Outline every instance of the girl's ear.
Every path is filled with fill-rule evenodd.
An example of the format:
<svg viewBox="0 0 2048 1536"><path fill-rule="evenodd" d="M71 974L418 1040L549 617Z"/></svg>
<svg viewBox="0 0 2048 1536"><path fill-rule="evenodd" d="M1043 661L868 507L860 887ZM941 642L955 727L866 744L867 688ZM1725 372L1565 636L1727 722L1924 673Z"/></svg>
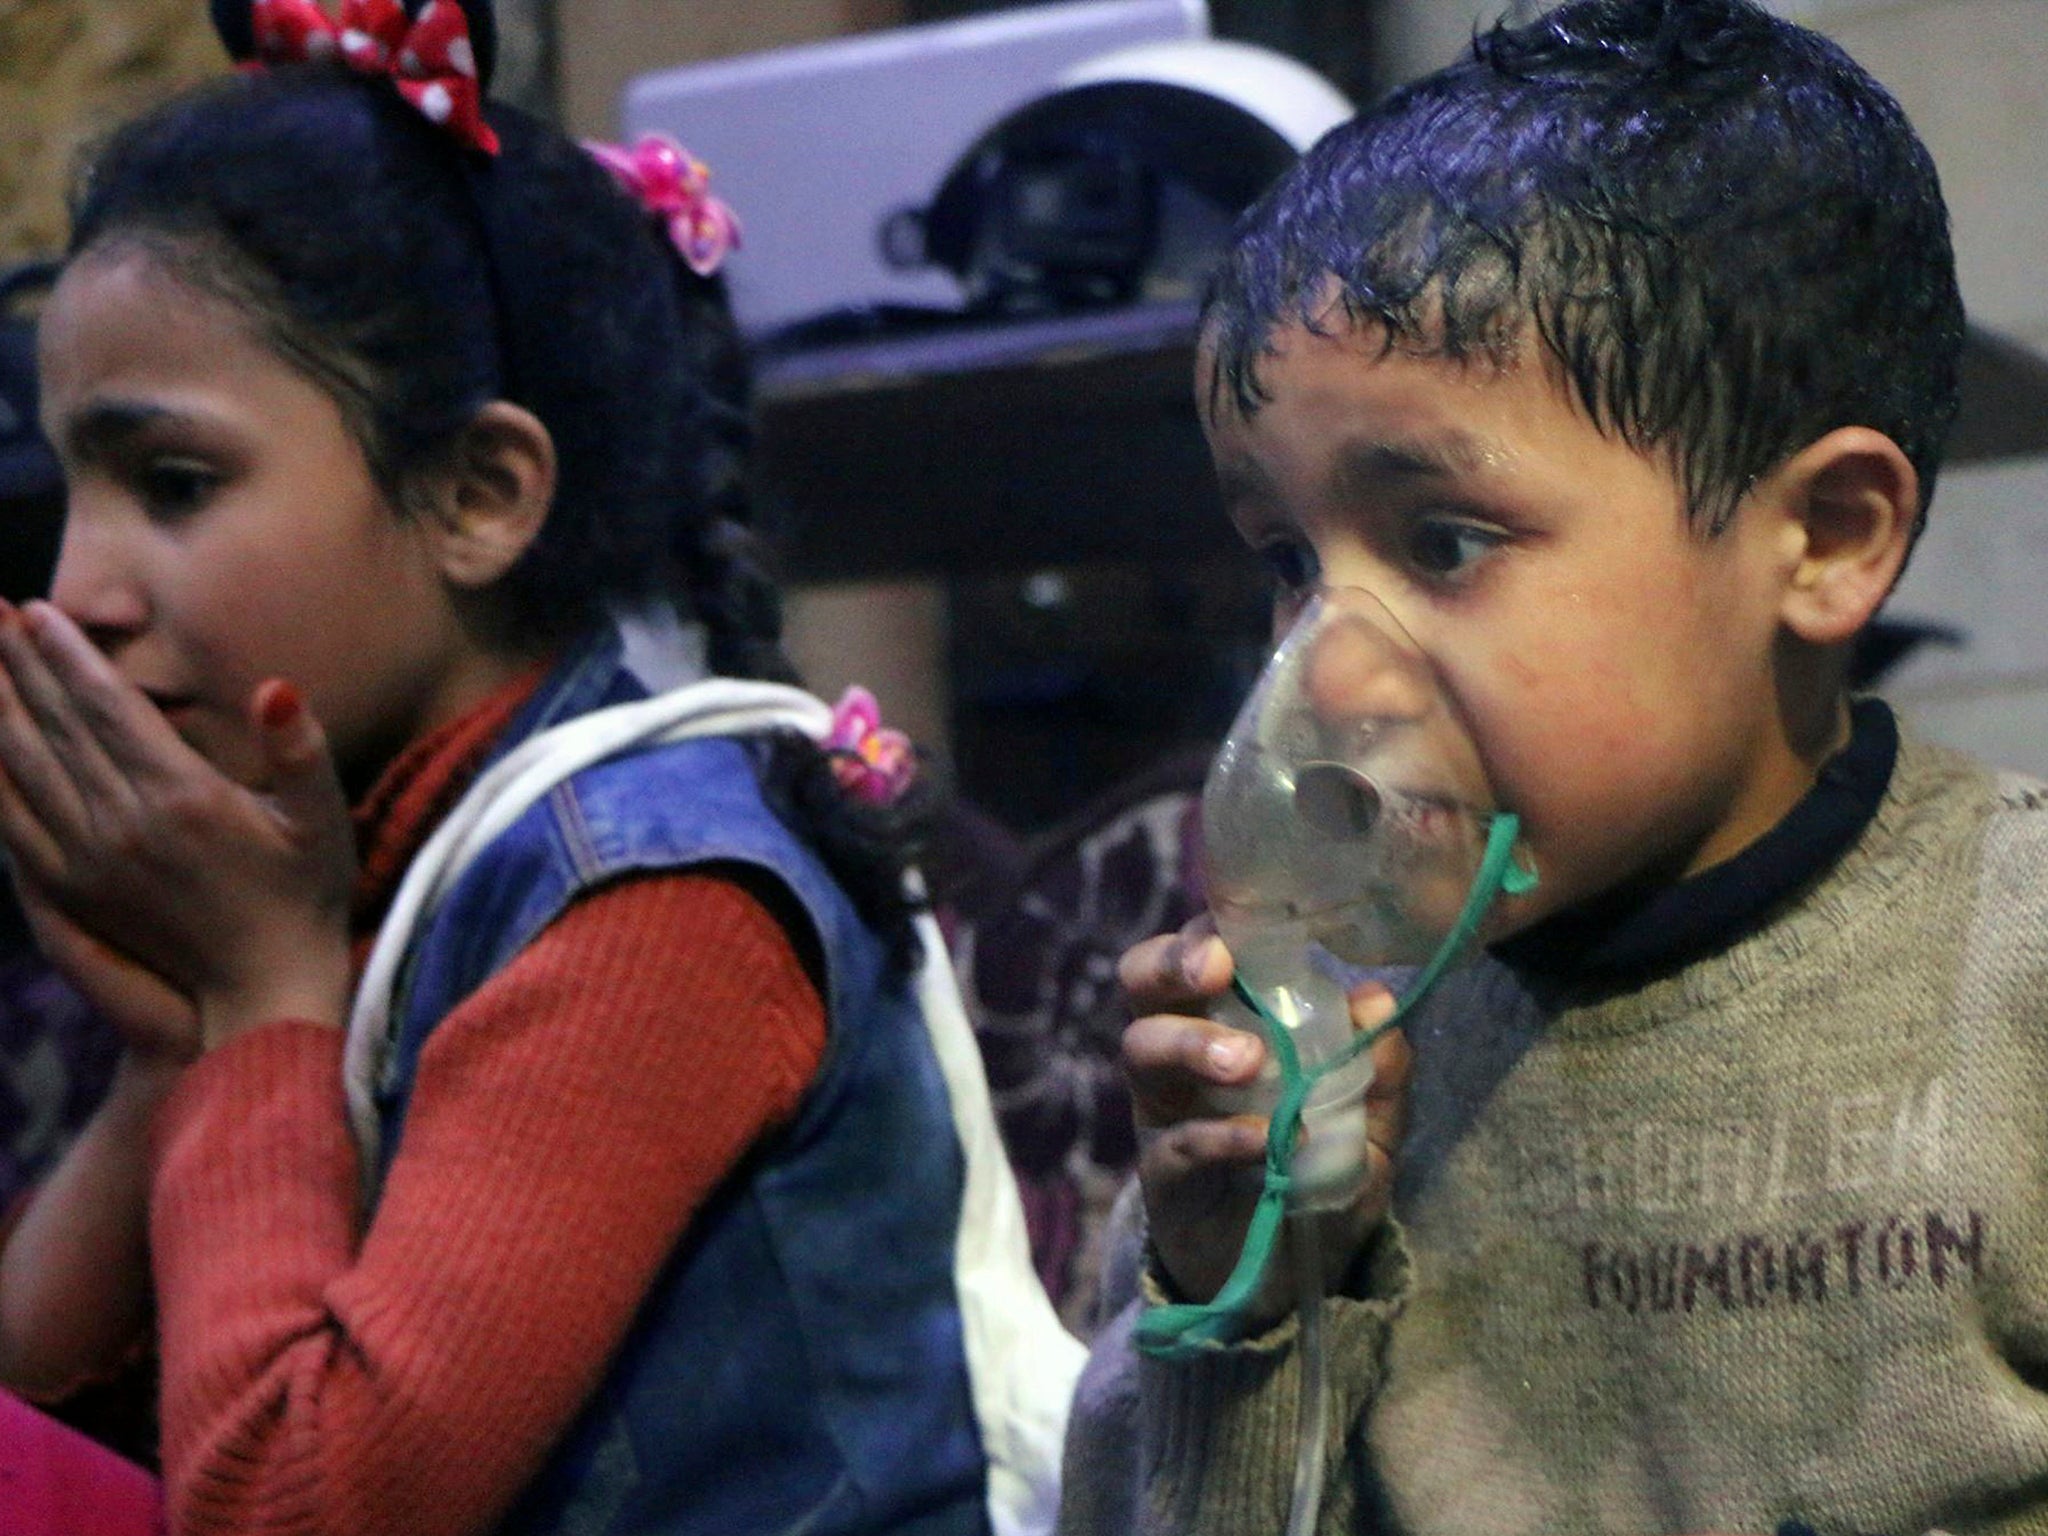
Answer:
<svg viewBox="0 0 2048 1536"><path fill-rule="evenodd" d="M556 483L556 458L551 436L537 417L519 405L496 399L481 408L458 439L447 466L428 477L431 531L442 576L454 587L476 591L494 584L518 561L538 534L552 505Z"/></svg>
<svg viewBox="0 0 2048 1536"><path fill-rule="evenodd" d="M1846 427L1829 432L1779 466L1758 489L1777 502L1787 537L1788 561L1779 617L1791 632L1809 643L1826 646L1848 642L1873 618L1902 571L1920 512L1918 473L1892 438L1869 427Z"/></svg>

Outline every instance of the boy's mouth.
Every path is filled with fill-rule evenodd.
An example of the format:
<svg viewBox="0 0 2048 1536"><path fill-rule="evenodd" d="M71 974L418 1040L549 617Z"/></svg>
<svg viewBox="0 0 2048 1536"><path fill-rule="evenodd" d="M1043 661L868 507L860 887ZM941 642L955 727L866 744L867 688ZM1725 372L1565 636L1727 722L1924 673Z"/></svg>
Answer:
<svg viewBox="0 0 2048 1536"><path fill-rule="evenodd" d="M1474 807L1453 795L1422 791L1389 788L1383 795L1381 813L1390 830L1416 843L1436 844L1455 839L1462 828L1481 818Z"/></svg>

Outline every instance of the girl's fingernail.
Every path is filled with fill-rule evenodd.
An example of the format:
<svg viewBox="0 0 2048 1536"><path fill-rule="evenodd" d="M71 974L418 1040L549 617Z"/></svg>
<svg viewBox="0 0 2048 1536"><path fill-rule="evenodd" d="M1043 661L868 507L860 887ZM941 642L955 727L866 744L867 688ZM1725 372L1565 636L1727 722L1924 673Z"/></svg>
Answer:
<svg viewBox="0 0 2048 1536"><path fill-rule="evenodd" d="M1203 937L1191 943L1182 945L1180 953L1180 970L1184 982L1191 988L1197 988L1201 986L1213 948L1217 941L1210 937Z"/></svg>
<svg viewBox="0 0 2048 1536"><path fill-rule="evenodd" d="M280 682L273 687L260 707L261 720L268 729L275 731L284 729L296 720L303 708L303 700L295 687L287 682Z"/></svg>
<svg viewBox="0 0 2048 1536"><path fill-rule="evenodd" d="M1234 1074L1250 1064L1254 1050L1253 1042L1242 1036L1219 1036L1210 1042L1205 1050L1213 1067L1221 1071Z"/></svg>

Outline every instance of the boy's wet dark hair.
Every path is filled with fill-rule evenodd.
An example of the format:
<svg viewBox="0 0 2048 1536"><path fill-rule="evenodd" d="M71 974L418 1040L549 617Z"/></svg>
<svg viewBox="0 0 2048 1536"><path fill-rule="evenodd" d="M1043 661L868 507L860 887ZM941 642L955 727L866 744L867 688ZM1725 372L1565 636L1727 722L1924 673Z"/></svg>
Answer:
<svg viewBox="0 0 2048 1536"><path fill-rule="evenodd" d="M1574 0L1528 25L1478 35L1470 58L1410 85L1326 137L1248 213L1206 303L1206 335L1215 357L1209 402L1257 410L1259 359L1277 325L1378 324L1389 344L1461 360L1504 361L1532 329L1595 426L1633 447L1667 456L1685 489L1695 527L1717 533L1757 478L1832 428L1862 424L1893 437L1919 472L1922 522L1956 405L1963 322L1944 205L1932 161L1892 97L1832 43L1741 0Z"/></svg>

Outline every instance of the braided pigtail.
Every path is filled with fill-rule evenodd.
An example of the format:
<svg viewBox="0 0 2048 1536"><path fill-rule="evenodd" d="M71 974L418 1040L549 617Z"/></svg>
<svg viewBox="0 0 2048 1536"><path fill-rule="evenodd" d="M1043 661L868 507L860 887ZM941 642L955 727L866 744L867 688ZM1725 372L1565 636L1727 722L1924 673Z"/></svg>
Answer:
<svg viewBox="0 0 2048 1536"><path fill-rule="evenodd" d="M672 210L668 212L670 240L678 259L671 262L682 343L674 352L675 368L695 394L687 452L679 466L690 489L685 511L672 524L672 555L685 615L703 625L708 663L714 672L728 677L795 683L800 679L782 644L783 604L753 490L751 467L755 439L751 373L724 286L714 270L725 249L706 257L704 240L693 246ZM867 921L888 940L892 960L906 971L916 963L919 945L909 919L922 903L906 891L905 870L928 838L936 801L928 782L915 774L885 797L852 793L830 750L798 733L771 736L761 750L760 772L764 795L784 822L815 849ZM702 181L703 169L672 147L666 151L669 175L679 166ZM626 154L598 147L598 158L617 171ZM699 191L691 203L693 211L707 201ZM637 156L658 153L643 143Z"/></svg>
<svg viewBox="0 0 2048 1536"><path fill-rule="evenodd" d="M755 438L750 374L722 281L673 263L685 346L678 366L696 383L698 402L689 471L693 484L694 514L679 519L674 530L675 558L691 613L705 628L709 665L724 676L795 683L798 673L782 649L783 605L754 498L750 469Z"/></svg>

